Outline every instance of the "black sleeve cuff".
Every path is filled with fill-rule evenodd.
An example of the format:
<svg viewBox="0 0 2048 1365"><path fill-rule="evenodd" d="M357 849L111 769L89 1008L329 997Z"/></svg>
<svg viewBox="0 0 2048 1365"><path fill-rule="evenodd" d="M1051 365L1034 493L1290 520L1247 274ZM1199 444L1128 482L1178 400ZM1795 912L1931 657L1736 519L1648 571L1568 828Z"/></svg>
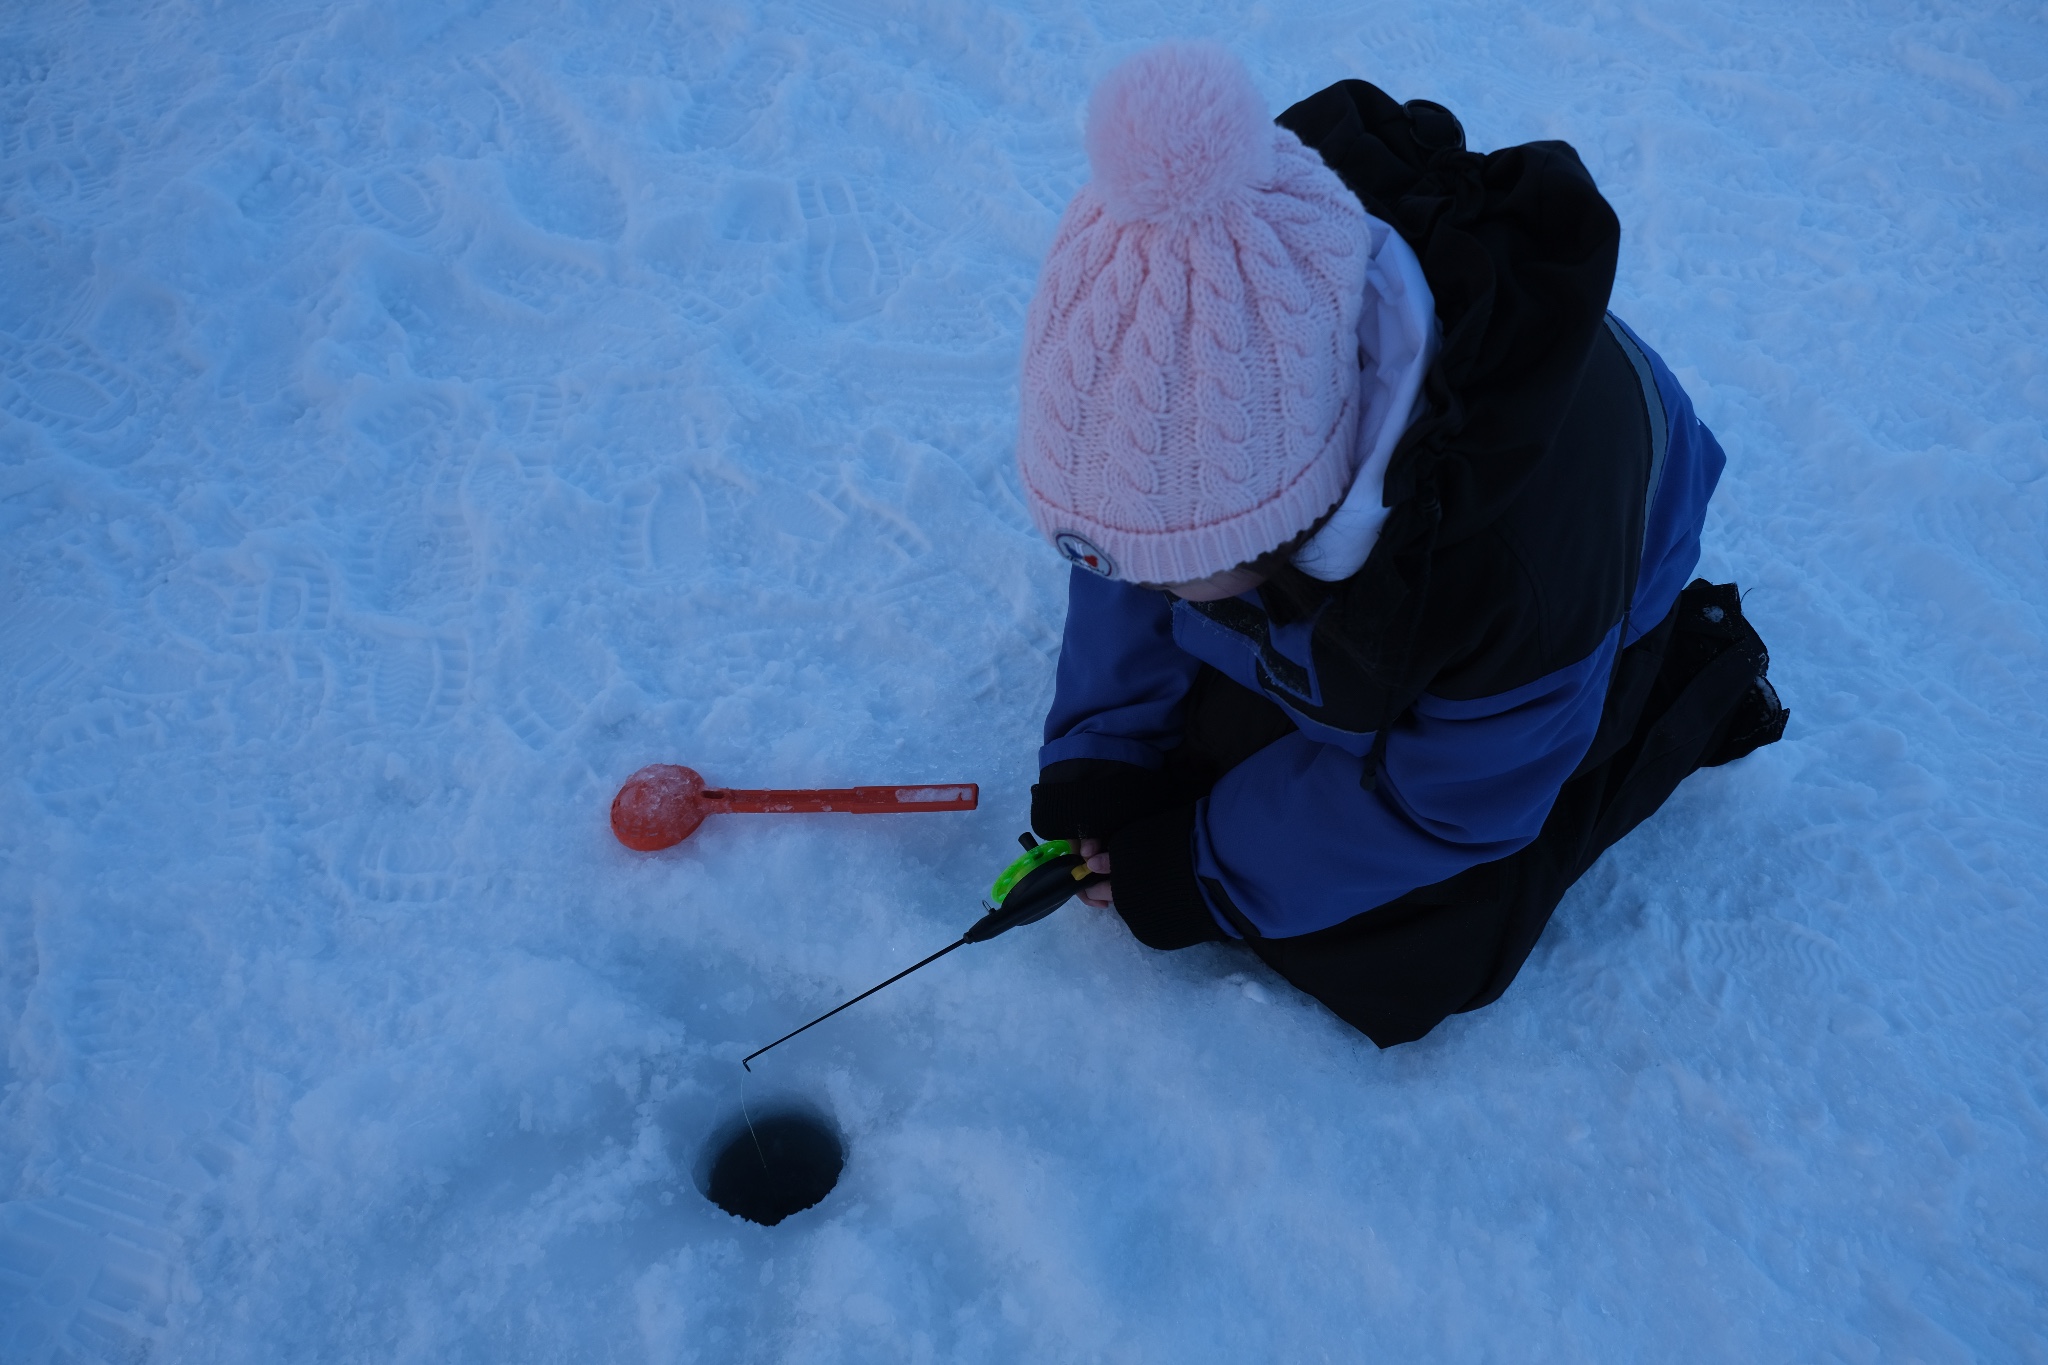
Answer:
<svg viewBox="0 0 2048 1365"><path fill-rule="evenodd" d="M1108 842L1113 866L1110 882L1117 910L1139 942L1156 949L1171 950L1225 938L1203 899L1193 864L1192 839L1195 807L1190 802L1133 823Z"/></svg>
<svg viewBox="0 0 2048 1365"><path fill-rule="evenodd" d="M1053 763L1041 772L1039 783L1032 788L1031 825L1040 838L1077 840L1084 837L1107 839L1133 823L1187 799L1179 784L1162 772L1111 760L1079 759Z"/></svg>

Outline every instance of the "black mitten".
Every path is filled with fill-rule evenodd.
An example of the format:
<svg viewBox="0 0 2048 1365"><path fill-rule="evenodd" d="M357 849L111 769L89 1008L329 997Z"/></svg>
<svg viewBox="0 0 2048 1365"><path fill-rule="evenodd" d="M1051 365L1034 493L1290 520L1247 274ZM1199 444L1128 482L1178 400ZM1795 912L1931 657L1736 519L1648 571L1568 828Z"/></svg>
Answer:
<svg viewBox="0 0 2048 1365"><path fill-rule="evenodd" d="M1039 783L1032 788L1031 825L1040 838L1049 839L1108 838L1131 824L1188 799L1180 784L1162 772L1111 760L1081 759L1056 762L1041 771Z"/></svg>
<svg viewBox="0 0 2048 1365"><path fill-rule="evenodd" d="M1202 896L1193 861L1194 804L1188 803L1170 808L1126 827L1108 842L1112 863L1110 885L1118 912L1139 942L1156 949L1173 950L1224 938Z"/></svg>

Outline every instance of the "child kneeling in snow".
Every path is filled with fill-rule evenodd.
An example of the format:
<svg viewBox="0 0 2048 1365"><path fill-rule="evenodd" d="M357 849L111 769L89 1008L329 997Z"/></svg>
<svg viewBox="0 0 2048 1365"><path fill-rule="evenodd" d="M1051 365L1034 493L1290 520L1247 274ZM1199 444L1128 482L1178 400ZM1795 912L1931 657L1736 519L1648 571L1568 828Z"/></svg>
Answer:
<svg viewBox="0 0 2048 1365"><path fill-rule="evenodd" d="M1065 212L1028 316L1018 458L1035 523L1072 563L1067 622L1031 814L1041 837L1075 839L1105 880L1086 893L1155 949L1234 938L1383 1047L1421 1037L1446 1016L1496 1000L1515 976L1566 888L1698 767L1725 762L1781 735L1786 714L1764 677L1767 658L1731 587L1687 582L1724 457L1667 366L1607 309L1619 224L1569 145L1548 141L1476 155L1449 111L1347 80L1270 121L1237 59L1216 47L1168 45L1115 69L1092 97L1086 138L1093 176Z"/></svg>

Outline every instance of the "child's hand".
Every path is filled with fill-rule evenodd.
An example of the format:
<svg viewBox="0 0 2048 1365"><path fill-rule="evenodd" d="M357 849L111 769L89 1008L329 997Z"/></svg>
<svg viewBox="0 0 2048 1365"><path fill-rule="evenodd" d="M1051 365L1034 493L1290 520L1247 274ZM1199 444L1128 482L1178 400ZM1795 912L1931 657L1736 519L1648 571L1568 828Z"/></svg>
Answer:
<svg viewBox="0 0 2048 1365"><path fill-rule="evenodd" d="M1091 871L1106 876L1111 872L1111 856L1104 851L1100 839L1085 838L1080 841L1078 851ZM1097 908L1110 908L1113 903L1110 881L1105 880L1086 887L1080 893L1080 898L1086 903Z"/></svg>

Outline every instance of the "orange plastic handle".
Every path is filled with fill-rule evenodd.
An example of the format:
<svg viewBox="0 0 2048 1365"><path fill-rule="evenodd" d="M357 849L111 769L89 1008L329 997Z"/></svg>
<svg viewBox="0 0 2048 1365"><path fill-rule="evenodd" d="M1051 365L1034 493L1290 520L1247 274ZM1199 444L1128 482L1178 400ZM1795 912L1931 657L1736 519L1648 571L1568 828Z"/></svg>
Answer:
<svg viewBox="0 0 2048 1365"><path fill-rule="evenodd" d="M871 786L837 789L704 789L700 796L708 809L720 813L893 813L972 810L978 807L978 785L970 783L915 786Z"/></svg>

